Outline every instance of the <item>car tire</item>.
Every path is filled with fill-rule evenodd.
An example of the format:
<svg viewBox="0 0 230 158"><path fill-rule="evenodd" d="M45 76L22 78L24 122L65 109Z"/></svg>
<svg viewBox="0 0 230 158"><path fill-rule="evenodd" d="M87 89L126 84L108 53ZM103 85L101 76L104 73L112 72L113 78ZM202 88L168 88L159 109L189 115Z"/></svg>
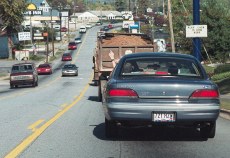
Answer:
<svg viewBox="0 0 230 158"><path fill-rule="evenodd" d="M14 87L14 85L12 84L10 84L10 88L13 89Z"/></svg>
<svg viewBox="0 0 230 158"><path fill-rule="evenodd" d="M100 82L99 81L98 90L98 102L101 102L102 100L102 95Z"/></svg>
<svg viewBox="0 0 230 158"><path fill-rule="evenodd" d="M34 81L32 85L32 87L36 87L36 82Z"/></svg>
<svg viewBox="0 0 230 158"><path fill-rule="evenodd" d="M116 126L116 122L112 121L109 121L109 120L105 118L105 136L108 138L113 138L118 136L118 127Z"/></svg>
<svg viewBox="0 0 230 158"><path fill-rule="evenodd" d="M215 137L216 129L216 121L214 122L212 122L208 125L207 125L204 127L200 129L200 133L202 138L214 138Z"/></svg>

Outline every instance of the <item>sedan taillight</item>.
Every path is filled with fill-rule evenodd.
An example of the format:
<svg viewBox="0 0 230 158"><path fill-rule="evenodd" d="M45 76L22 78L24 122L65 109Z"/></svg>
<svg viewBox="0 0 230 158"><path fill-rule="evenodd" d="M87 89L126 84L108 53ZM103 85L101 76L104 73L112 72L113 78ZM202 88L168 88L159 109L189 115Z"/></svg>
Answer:
<svg viewBox="0 0 230 158"><path fill-rule="evenodd" d="M108 95L111 97L138 97L137 93L133 90L129 89L111 89L110 91L109 89Z"/></svg>
<svg viewBox="0 0 230 158"><path fill-rule="evenodd" d="M198 90L194 91L190 97L190 99L217 99L219 98L219 94L218 90L206 89L200 89L202 90Z"/></svg>

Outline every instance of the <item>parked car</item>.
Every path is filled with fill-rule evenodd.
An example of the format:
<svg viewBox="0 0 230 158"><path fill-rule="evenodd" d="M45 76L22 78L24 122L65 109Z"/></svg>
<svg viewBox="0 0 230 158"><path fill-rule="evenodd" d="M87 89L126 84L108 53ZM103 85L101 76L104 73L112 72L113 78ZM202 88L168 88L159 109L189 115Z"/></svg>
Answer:
<svg viewBox="0 0 230 158"><path fill-rule="evenodd" d="M105 133L107 137L112 137L117 136L118 132L117 123L121 126L155 126L159 125L178 126L186 126L199 129L201 137L206 138L212 138L215 136L216 126L216 121L218 117L220 108L220 104L218 87L209 78L199 61L194 57L189 55L173 53L136 53L123 56L118 63L105 86L104 85L102 101L105 117Z"/></svg>
<svg viewBox="0 0 230 158"><path fill-rule="evenodd" d="M70 53L64 53L62 56L62 61L72 61L72 57Z"/></svg>
<svg viewBox="0 0 230 158"><path fill-rule="evenodd" d="M75 38L75 43L77 44L82 42L80 37L76 37L78 38Z"/></svg>
<svg viewBox="0 0 230 158"><path fill-rule="evenodd" d="M76 41L72 42L69 42L68 47L69 50L73 50L77 49L77 44L74 42Z"/></svg>
<svg viewBox="0 0 230 158"><path fill-rule="evenodd" d="M61 32L67 32L69 30L65 27L61 27Z"/></svg>
<svg viewBox="0 0 230 158"><path fill-rule="evenodd" d="M37 67L37 71L39 75L42 74L52 74L52 66L50 64L46 63L45 64L41 64Z"/></svg>
<svg viewBox="0 0 230 158"><path fill-rule="evenodd" d="M34 63L21 63L17 64L14 64L12 67L10 75L10 88L16 88L20 85L32 85L33 87L38 86L38 75L36 70L35 65Z"/></svg>
<svg viewBox="0 0 230 158"><path fill-rule="evenodd" d="M78 67L74 64L68 64L64 65L64 67L62 69L62 76L78 76Z"/></svg>

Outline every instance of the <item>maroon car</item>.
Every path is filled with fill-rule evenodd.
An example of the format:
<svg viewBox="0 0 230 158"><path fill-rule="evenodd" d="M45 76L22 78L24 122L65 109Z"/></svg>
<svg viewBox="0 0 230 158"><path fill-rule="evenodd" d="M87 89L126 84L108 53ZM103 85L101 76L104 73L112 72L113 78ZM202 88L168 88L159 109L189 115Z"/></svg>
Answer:
<svg viewBox="0 0 230 158"><path fill-rule="evenodd" d="M67 32L67 28L65 27L61 27L61 32Z"/></svg>
<svg viewBox="0 0 230 158"><path fill-rule="evenodd" d="M77 49L77 44L74 42L69 42L68 48L69 50L73 50Z"/></svg>
<svg viewBox="0 0 230 158"><path fill-rule="evenodd" d="M45 64L41 64L37 67L37 71L39 75L42 74L52 74L52 66L50 64L46 63Z"/></svg>
<svg viewBox="0 0 230 158"><path fill-rule="evenodd" d="M72 61L72 57L70 53L64 53L62 56L62 61Z"/></svg>
<svg viewBox="0 0 230 158"><path fill-rule="evenodd" d="M18 87L20 85L32 85L33 87L38 86L38 76L34 63L21 63L17 64L14 64L12 67L10 77L10 88Z"/></svg>

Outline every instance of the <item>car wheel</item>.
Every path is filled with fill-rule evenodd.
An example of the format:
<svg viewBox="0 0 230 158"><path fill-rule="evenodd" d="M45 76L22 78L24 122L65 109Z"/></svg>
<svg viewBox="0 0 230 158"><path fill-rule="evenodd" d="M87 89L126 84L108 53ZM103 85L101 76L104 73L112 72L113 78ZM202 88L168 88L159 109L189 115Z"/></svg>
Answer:
<svg viewBox="0 0 230 158"><path fill-rule="evenodd" d="M36 82L34 81L32 85L32 87L36 87Z"/></svg>
<svg viewBox="0 0 230 158"><path fill-rule="evenodd" d="M207 126L200 129L200 133L202 138L214 138L215 137L216 129L216 120L215 122L211 122L209 125L205 125Z"/></svg>
<svg viewBox="0 0 230 158"><path fill-rule="evenodd" d="M10 84L10 88L13 89L14 87L14 85L12 84Z"/></svg>
<svg viewBox="0 0 230 158"><path fill-rule="evenodd" d="M99 85L98 81L94 81L94 86L98 86Z"/></svg>
<svg viewBox="0 0 230 158"><path fill-rule="evenodd" d="M100 83L99 82L98 89L98 102L101 102L102 100L102 96Z"/></svg>
<svg viewBox="0 0 230 158"><path fill-rule="evenodd" d="M116 122L112 121L110 121L105 118L105 136L108 138L113 138L118 136L118 127L116 126Z"/></svg>

